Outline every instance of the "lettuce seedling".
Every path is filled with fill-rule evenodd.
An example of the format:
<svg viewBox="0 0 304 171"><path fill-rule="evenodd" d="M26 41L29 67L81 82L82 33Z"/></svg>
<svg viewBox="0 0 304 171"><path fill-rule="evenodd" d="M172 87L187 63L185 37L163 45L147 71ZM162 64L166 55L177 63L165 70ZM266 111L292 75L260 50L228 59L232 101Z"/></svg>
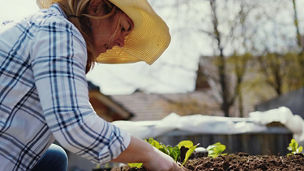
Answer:
<svg viewBox="0 0 304 171"><path fill-rule="evenodd" d="M199 144L198 144L194 146L192 141L187 140L179 142L178 145L174 146L174 147L160 143L154 139L152 138L148 138L150 139L146 139L146 143L147 142L154 147L159 150L168 155L176 161L182 162L182 165L184 165L195 149ZM142 163L128 163L129 166L138 168L142 167Z"/></svg>
<svg viewBox="0 0 304 171"><path fill-rule="evenodd" d="M224 150L225 152L226 146L222 144L219 142L216 143L211 145L210 144L207 148L208 153L208 157L210 157L215 158L221 155L226 155L226 153L222 153Z"/></svg>
<svg viewBox="0 0 304 171"><path fill-rule="evenodd" d="M175 161L178 161L180 157L181 152L180 151L178 147L177 146L171 147L172 146L167 146L167 147L169 154L168 155L172 157Z"/></svg>
<svg viewBox="0 0 304 171"><path fill-rule="evenodd" d="M291 155L298 154L302 153L303 148L304 147L300 146L299 145L295 139L292 139L288 147L286 148L291 152L286 155Z"/></svg>
<svg viewBox="0 0 304 171"><path fill-rule="evenodd" d="M144 163L128 163L128 166L132 168L141 168L143 164Z"/></svg>
<svg viewBox="0 0 304 171"><path fill-rule="evenodd" d="M147 139L149 140L145 140L154 147L166 154L173 158L176 161L178 161L180 156L180 151L178 147L176 146L173 147L168 145L167 146L161 143L160 143L154 139L152 138Z"/></svg>
<svg viewBox="0 0 304 171"><path fill-rule="evenodd" d="M194 151L199 144L198 144L194 146L192 141L188 140L183 140L185 141L182 141L177 145L181 152L181 153L184 151L187 153L184 155L183 156L185 157L182 157L182 154L180 155L181 157L182 165L184 165ZM181 150L185 148L186 150Z"/></svg>
<svg viewBox="0 0 304 171"><path fill-rule="evenodd" d="M152 138L150 138L145 140L147 142L152 146L161 151L164 153L171 156L173 158L177 158L175 153L177 153L173 151L172 147L168 146L165 145L160 143L154 139ZM130 167L134 167L138 168L142 167L142 163L128 163L129 168ZM170 155L170 151L172 154ZM177 156L179 156L178 154Z"/></svg>

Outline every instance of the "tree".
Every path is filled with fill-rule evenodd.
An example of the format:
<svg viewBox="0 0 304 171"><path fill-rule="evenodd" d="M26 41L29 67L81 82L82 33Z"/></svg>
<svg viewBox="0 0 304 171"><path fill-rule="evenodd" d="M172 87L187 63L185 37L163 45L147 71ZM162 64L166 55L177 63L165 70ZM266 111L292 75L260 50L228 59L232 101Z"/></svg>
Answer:
<svg viewBox="0 0 304 171"><path fill-rule="evenodd" d="M265 76L266 80L265 78L266 83L270 86L273 87L277 95L278 96L282 95L283 91L283 85L285 77L287 73L286 70L288 70L288 67L287 62L284 57L285 56L275 53L264 53L266 54L259 57L258 56L258 61L261 67L260 70Z"/></svg>
<svg viewBox="0 0 304 171"><path fill-rule="evenodd" d="M299 22L297 8L296 0L292 0L293 7L294 17L294 24L296 31L296 38L297 44L301 50L300 50L302 54L304 50L303 40L300 32L299 26Z"/></svg>
<svg viewBox="0 0 304 171"><path fill-rule="evenodd" d="M260 71L264 74L266 83L275 90L277 97L287 92L300 88L304 85L304 78L303 80L304 72L304 62L303 47L304 49L302 37L300 32L299 23L296 0L291 0L293 13L292 18L293 23L296 33L293 39L296 43L295 45L291 45L285 44L285 52L277 50L284 48L279 48L270 51L271 47L269 45L265 45L265 50L264 54L258 57L258 62L260 66ZM275 38L275 42L280 42L284 41L283 37L286 36L283 34L290 34L288 33L284 33L279 36L277 35ZM276 24L280 22L272 19L276 17L269 17L269 23L271 19ZM284 7L284 4L280 5Z"/></svg>
<svg viewBox="0 0 304 171"><path fill-rule="evenodd" d="M300 68L298 68L301 74L300 75L302 82L302 86L304 86L304 78L303 80L304 74L304 42L302 34L300 32L299 21L298 16L297 5L296 0L292 0L293 11L294 13L293 17L294 25L296 32L296 41L299 49L300 49L298 54L297 57L298 58L297 61L300 65Z"/></svg>
<svg viewBox="0 0 304 171"><path fill-rule="evenodd" d="M226 70L226 63L224 53L224 48L222 44L222 36L220 31L219 30L219 22L217 14L217 11L216 0L210 0L210 4L212 16L213 34L215 40L216 40L218 52L219 54L220 55L216 56L218 72L219 81L221 89L222 99L221 109L222 109L225 115L225 116L229 116L229 109L232 104L232 102L229 98L229 93L227 81Z"/></svg>
<svg viewBox="0 0 304 171"><path fill-rule="evenodd" d="M214 84L219 86L219 89L221 108L225 116L229 116L231 107L235 105L237 99L238 101L239 112L242 117L243 115L243 108L242 85L248 67L247 64L251 58L251 54L248 52L253 49L251 40L254 35L255 31L248 26L248 17L256 6L252 4L242 1L243 2L235 1L221 1L221 5L215 0L210 0L209 3L210 6L211 30L202 30L203 33L208 35L215 41L215 49L213 63L216 67L216 71L213 69L208 71L210 61L205 64L206 69L205 71ZM219 12L228 11L220 16ZM221 8L227 8L229 5L228 9L218 9ZM238 10L233 9L232 7L233 7ZM215 71L217 75L214 75Z"/></svg>

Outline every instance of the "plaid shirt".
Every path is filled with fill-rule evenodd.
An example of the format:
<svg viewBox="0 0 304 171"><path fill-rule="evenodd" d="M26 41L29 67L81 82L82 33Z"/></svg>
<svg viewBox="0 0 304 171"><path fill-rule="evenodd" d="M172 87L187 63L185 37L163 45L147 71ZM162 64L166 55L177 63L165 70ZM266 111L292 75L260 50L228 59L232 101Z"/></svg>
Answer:
<svg viewBox="0 0 304 171"><path fill-rule="evenodd" d="M9 23L0 28L0 170L30 170L54 140L58 141L62 146L70 151L97 163L104 163L118 156L128 145L130 141L130 136L113 125L103 120L97 116L89 102L87 83L85 73L85 69L87 57L85 41L75 26L67 20L65 15L56 3L48 9L43 10L27 18L16 23Z"/></svg>

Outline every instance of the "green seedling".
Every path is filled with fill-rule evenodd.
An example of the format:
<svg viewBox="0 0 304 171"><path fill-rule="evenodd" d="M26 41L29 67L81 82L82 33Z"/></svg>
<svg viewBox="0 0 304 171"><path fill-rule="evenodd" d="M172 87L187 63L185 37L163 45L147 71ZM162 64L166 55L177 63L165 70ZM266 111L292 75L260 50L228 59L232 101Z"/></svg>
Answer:
<svg viewBox="0 0 304 171"><path fill-rule="evenodd" d="M193 145L193 142L189 140L185 140L183 141L182 141L177 145L181 152L181 153L180 157L181 156L182 165L184 165L194 151L199 144L195 145ZM185 151L185 155L182 155L184 152ZM182 150L184 147L186 150ZM183 157L184 156L186 157Z"/></svg>
<svg viewBox="0 0 304 171"><path fill-rule="evenodd" d="M223 153L225 150L226 148L227 147L219 142L216 143L211 145L210 144L207 148L208 153L208 157L210 157L215 158L221 155L227 155L227 153Z"/></svg>
<svg viewBox="0 0 304 171"><path fill-rule="evenodd" d="M303 147L301 146L299 146L298 142L294 139L292 139L287 148L287 149L291 152L286 155L293 155L302 153Z"/></svg>
<svg viewBox="0 0 304 171"><path fill-rule="evenodd" d="M141 168L143 164L144 163L128 163L128 166L132 168Z"/></svg>
<svg viewBox="0 0 304 171"><path fill-rule="evenodd" d="M154 139L152 138L150 138L145 141L147 142L154 147L159 150L173 158L176 162L182 162L182 165L184 165L191 155L195 149L199 144L198 144L194 146L192 141L187 140L179 142L178 145L172 147L172 146L161 144L163 143L160 143ZM130 163L128 164L130 167L134 167L138 168L142 167L142 163Z"/></svg>

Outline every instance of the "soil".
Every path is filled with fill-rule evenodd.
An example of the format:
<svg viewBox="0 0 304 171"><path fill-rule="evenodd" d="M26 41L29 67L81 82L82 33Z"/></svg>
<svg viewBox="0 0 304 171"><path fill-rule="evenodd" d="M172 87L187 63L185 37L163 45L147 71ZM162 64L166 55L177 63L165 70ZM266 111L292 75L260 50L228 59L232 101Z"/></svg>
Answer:
<svg viewBox="0 0 304 171"><path fill-rule="evenodd" d="M285 156L267 155L257 155L255 156L244 153L238 153L234 154L230 154L225 156L220 156L216 158L204 157L200 157L188 160L188 161L185 165L186 168L192 171L254 171L304 171L304 155L300 154L296 155ZM134 168L122 167L122 168L111 169L114 171L147 171L143 168L138 169Z"/></svg>

